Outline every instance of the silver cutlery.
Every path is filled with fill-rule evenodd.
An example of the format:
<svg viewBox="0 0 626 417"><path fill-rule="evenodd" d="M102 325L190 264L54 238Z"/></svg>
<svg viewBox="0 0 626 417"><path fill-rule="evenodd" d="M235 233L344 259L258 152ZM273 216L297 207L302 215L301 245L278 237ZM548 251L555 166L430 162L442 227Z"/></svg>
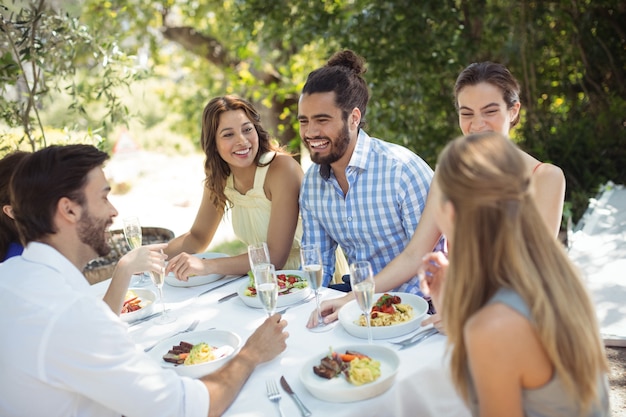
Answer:
<svg viewBox="0 0 626 417"><path fill-rule="evenodd" d="M423 329L413 334L407 338L402 340L393 342L389 342L389 343L399 345L401 346L407 344L411 342L416 338L421 336L421 335L429 333L433 331L435 327L428 327L427 329Z"/></svg>
<svg viewBox="0 0 626 417"><path fill-rule="evenodd" d="M221 303L226 301L237 296L239 294L236 292L229 294L223 297L218 300L218 303Z"/></svg>
<svg viewBox="0 0 626 417"><path fill-rule="evenodd" d="M419 337L401 346L400 345L400 350L410 347L411 347L425 340L434 335L439 334L439 332L437 329L433 329L433 331L426 333L423 334Z"/></svg>
<svg viewBox="0 0 626 417"><path fill-rule="evenodd" d="M240 280L241 278L248 277L248 275L244 275L228 280L227 281L213 287L198 294L196 297L199 297L204 295L224 286L236 281Z"/></svg>
<svg viewBox="0 0 626 417"><path fill-rule="evenodd" d="M157 312L136 320L130 323L129 322L129 327L131 327L149 320L162 314L161 310ZM168 312L172 309L167 309L164 311Z"/></svg>
<svg viewBox="0 0 626 417"><path fill-rule="evenodd" d="M164 340L168 339L171 337L181 334L193 331L197 326L199 323L199 319L196 319L189 325L187 329L180 331L177 332L158 341L152 345L144 349L145 352L149 352L151 350L157 345Z"/></svg>
<svg viewBox="0 0 626 417"><path fill-rule="evenodd" d="M281 399L281 395L278 390L276 383L272 380L267 380L266 383L266 387L268 399L276 404L280 417L284 417L279 403Z"/></svg>
<svg viewBox="0 0 626 417"><path fill-rule="evenodd" d="M315 294L312 294L299 301L289 305L282 309L276 312L278 314L283 314L289 309L293 307L301 305L307 303L315 298Z"/></svg>
<svg viewBox="0 0 626 417"><path fill-rule="evenodd" d="M307 409L305 405L304 405L299 398L291 388L284 377L285 376L281 376L280 383L282 387L292 398L298 407L303 417L311 416L311 411Z"/></svg>

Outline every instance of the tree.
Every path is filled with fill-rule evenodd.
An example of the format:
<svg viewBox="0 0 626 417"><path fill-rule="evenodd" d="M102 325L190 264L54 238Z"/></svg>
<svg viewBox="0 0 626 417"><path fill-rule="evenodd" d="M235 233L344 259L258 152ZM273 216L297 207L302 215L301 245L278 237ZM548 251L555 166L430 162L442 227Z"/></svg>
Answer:
<svg viewBox="0 0 626 417"><path fill-rule="evenodd" d="M514 3L503 0L397 0L382 2L374 0L238 0L191 2L184 0L112 0L107 2L85 0L81 19L94 33L114 33L129 54L142 48L149 49L155 74L166 74L176 85L163 94L179 115L177 128L199 139L200 114L207 100L217 94L235 93L253 100L264 113L264 121L284 144L299 145L296 116L298 95L308 72L324 63L334 50L350 48L367 58L372 99L366 116L371 134L409 147L433 165L442 146L459 133L451 91L457 74L470 62L490 60L506 64L522 83L523 123L513 134L513 140L540 159L556 163L564 169L568 183L567 198L574 204L575 219L581 214L597 186L608 179L626 183L624 139L626 39L621 22L626 21L626 6L619 0L576 0L571 2L522 0Z"/></svg>
<svg viewBox="0 0 626 417"><path fill-rule="evenodd" d="M5 151L19 146L24 142L33 151L48 144L45 125L40 114L40 108L44 107L52 91L65 90L72 98L68 111L73 113L72 125L59 126L69 136L81 129L98 144L106 146L103 142L112 125L125 122L129 114L128 110L119 100L116 89L128 85L142 75L134 69L130 58L107 36L102 33L94 33L69 14L55 10L44 0L37 1L13 3L10 7L0 5L0 44L3 52L0 57L0 113L5 123L10 127L21 127L23 133L14 141L7 132L0 136L3 140L0 149ZM88 112L88 104L103 101L106 112L102 117ZM90 77L84 76L86 71Z"/></svg>

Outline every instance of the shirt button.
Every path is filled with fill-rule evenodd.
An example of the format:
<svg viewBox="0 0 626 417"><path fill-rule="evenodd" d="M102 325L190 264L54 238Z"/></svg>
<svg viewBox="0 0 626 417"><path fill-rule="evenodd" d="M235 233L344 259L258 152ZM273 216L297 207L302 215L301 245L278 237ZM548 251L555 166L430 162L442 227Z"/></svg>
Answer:
<svg viewBox="0 0 626 417"><path fill-rule="evenodd" d="M350 215L347 219L348 221L352 221L352 217Z"/></svg>

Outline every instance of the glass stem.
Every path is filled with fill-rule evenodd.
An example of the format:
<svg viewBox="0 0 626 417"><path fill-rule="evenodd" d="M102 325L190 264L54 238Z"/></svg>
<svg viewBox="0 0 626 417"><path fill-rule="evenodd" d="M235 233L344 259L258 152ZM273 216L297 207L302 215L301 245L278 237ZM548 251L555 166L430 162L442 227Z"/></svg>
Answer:
<svg viewBox="0 0 626 417"><path fill-rule="evenodd" d="M160 287L157 289L159 290L159 294L162 307L162 315L164 316L166 315L165 306L162 293L162 288Z"/></svg>
<svg viewBox="0 0 626 417"><path fill-rule="evenodd" d="M318 288L317 290L315 290L316 303L317 309L318 322L318 326L322 326L324 325L321 313L320 305L319 290Z"/></svg>
<svg viewBox="0 0 626 417"><path fill-rule="evenodd" d="M370 318L370 314L368 311L366 314L366 319L368 334L368 343L371 344L373 343L372 338L371 325Z"/></svg>

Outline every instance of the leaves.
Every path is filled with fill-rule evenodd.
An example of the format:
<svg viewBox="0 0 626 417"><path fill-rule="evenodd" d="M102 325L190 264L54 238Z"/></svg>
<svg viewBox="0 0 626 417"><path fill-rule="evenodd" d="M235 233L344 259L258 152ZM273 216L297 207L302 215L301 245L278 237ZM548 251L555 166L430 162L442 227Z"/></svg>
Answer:
<svg viewBox="0 0 626 417"><path fill-rule="evenodd" d="M26 67L42 71L29 105L12 106L2 97L2 118L13 123L23 119L25 132L32 132L31 117L22 118L14 111L36 111L49 91L66 89L74 98L69 110L81 117L75 122L99 129L104 136L114 123L123 123L132 113L122 105L115 93L147 75L135 66L136 57L159 78L163 98L176 115L176 130L198 142L202 109L212 96L233 93L250 98L262 112L264 125L293 149L298 151L297 101L308 72L324 64L334 51L350 47L367 59L366 77L372 95L366 116L370 135L407 146L434 166L437 154L450 139L460 134L452 93L457 74L471 62L490 60L504 63L520 81L524 123L511 134L517 143L541 160L554 162L564 169L568 183L567 198L581 200L571 207L576 219L586 204L581 196L595 194L595 187L607 178L624 183L624 104L626 100L626 51L623 27L626 11L620 0L583 0L572 2L521 0L513 8L508 0L397 0L384 2L372 0L207 0L203 1L171 0L87 0L78 4L67 1L65 14L39 8L44 2L35 2L33 7L11 15L9 28L4 22L0 33L3 54L0 58L0 88L4 90L30 79ZM102 114L92 111L92 102L102 100L107 108ZM3 48L11 38L16 50Z"/></svg>

